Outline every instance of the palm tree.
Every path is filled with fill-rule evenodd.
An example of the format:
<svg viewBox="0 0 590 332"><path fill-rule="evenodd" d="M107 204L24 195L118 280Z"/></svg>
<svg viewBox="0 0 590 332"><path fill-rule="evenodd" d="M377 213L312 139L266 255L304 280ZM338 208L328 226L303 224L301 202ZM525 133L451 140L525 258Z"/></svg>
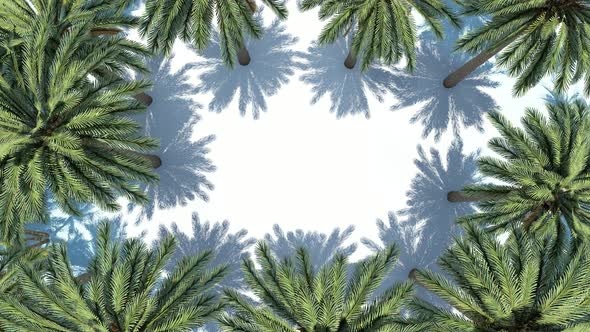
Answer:
<svg viewBox="0 0 590 332"><path fill-rule="evenodd" d="M585 236L590 234L590 183L588 179L590 172L590 141L587 134L590 129L590 108L582 99L559 99L546 102L548 117L535 109L528 109L522 120L522 128L515 127L503 116L496 111L489 113L489 118L502 136L489 141L489 146L499 157L486 156L479 158L479 171L493 182L467 186L463 191L447 193L450 202L476 201L481 211L472 215L461 217L459 222L475 222L490 228L490 230L504 229L513 224L520 225L529 230L546 234L558 232L563 218L575 236Z"/></svg>
<svg viewBox="0 0 590 332"><path fill-rule="evenodd" d="M115 74L123 77L127 75L126 70L131 70L142 73L148 72L144 59L151 54L140 43L129 40L122 35L123 28L131 28L137 25L138 19L123 13L129 1L123 0L114 1L110 0L78 1L58 0L46 1L32 0L16 0L3 2L0 8L0 63L6 61L13 61L23 56L22 42L25 37L35 33L31 28L37 20L51 20L54 25L51 30L44 32L51 34L49 47L56 47L60 44L55 41L61 38L73 27L83 25L87 26L87 32L90 36L108 38L116 41L119 48L118 52L112 56L118 61L112 63L104 62L101 67L94 70L92 74L98 76ZM148 106L152 103L151 97L144 92L140 92L134 97ZM90 50L95 42L100 44L105 41L94 39L84 39Z"/></svg>
<svg viewBox="0 0 590 332"><path fill-rule="evenodd" d="M212 36L213 21L216 16L219 33L221 54L224 62L232 68L236 57L241 65L248 65L250 61L250 56L245 45L245 37L248 35L259 39L262 34L262 27L260 22L254 17L257 7L255 0L146 0L146 10L141 20L140 31L142 36L146 37L149 47L154 51L169 55L177 37L183 41L192 44L197 50L202 51L208 46ZM287 10L283 0L262 0L279 18L283 19L287 18Z"/></svg>
<svg viewBox="0 0 590 332"><path fill-rule="evenodd" d="M28 265L32 266L39 271L43 270L45 261L47 256L47 250L43 248L33 247L12 246L0 245L0 293L5 294L11 293L14 296L18 296L18 292L15 292L18 288L20 284L17 271L19 266Z"/></svg>
<svg viewBox="0 0 590 332"><path fill-rule="evenodd" d="M151 83L141 80L125 80L114 74L93 75L111 65L116 70L125 38L96 38L88 35L88 25L73 26L58 39L51 38L57 27L49 17L31 22L31 33L20 38L18 49L7 56L14 61L3 61L0 79L0 232L1 238L14 240L20 237L23 223L46 220L47 197L52 197L64 212L76 215L78 203L91 202L106 210L117 210L119 206L116 201L121 195L133 202L142 203L148 199L138 184L154 182L158 178L152 169L161 163L157 156L143 155L147 151L157 147L157 140L139 135L139 125L127 117L126 114L145 111L145 106L132 97L149 87Z"/></svg>
<svg viewBox="0 0 590 332"><path fill-rule="evenodd" d="M161 274L175 247L175 238L169 237L156 248L150 249L139 239L130 239L122 243L110 241L109 223L105 222L101 225L97 241L97 253L90 264L86 283L73 276L65 246L61 244L54 244L49 250L48 271L45 275L27 266L19 266L18 271L22 299L18 300L4 293L0 293L0 328L4 331L70 331L74 332L89 331L121 332L140 331L150 332L161 331L187 331L200 326L222 307L210 290L224 275L225 267L206 268L212 257L210 252L185 257L168 276L162 279Z"/></svg>
<svg viewBox="0 0 590 332"><path fill-rule="evenodd" d="M447 275L419 269L411 271L410 277L448 303L453 309L440 307L419 300L410 306L417 319L431 320L434 324L431 331L441 332L470 331L492 332L525 331L574 331L590 322L590 294L587 288L590 281L590 255L587 243L574 241L564 232L562 237L544 241L527 235L519 228L513 228L510 236L505 243L493 235L473 227L467 227L465 235L443 254L438 263Z"/></svg>
<svg viewBox="0 0 590 332"><path fill-rule="evenodd" d="M398 254L397 248L391 246L357 265L350 281L347 273L349 265L345 256L340 254L316 272L311 265L311 257L306 249L300 248L295 255L280 262L273 257L268 246L261 241L256 248L257 260L263 270L256 270L253 260L245 259L243 265L246 280L250 286L252 292L263 302L258 305L251 304L248 299L233 289L225 289L225 298L234 314L222 314L219 319L223 331L305 332L336 331L344 332L355 331L403 331L412 331L400 314L400 308L412 299L412 282L406 282L392 286L381 296L371 300L372 294L395 264Z"/></svg>
<svg viewBox="0 0 590 332"><path fill-rule="evenodd" d="M459 39L456 48L466 52L479 54L445 79L444 86L450 88L455 86L480 66L499 53L497 65L507 69L509 74L518 78L513 90L515 95L522 95L541 81L545 76L554 75L555 89L560 92L565 92L570 85L584 79L586 84L586 94L590 94L590 2L586 0L522 0L516 1L477 0L473 1L460 1L464 7L463 15L483 16L487 18L481 26L472 30Z"/></svg>
<svg viewBox="0 0 590 332"><path fill-rule="evenodd" d="M412 11L413 10L420 14L439 39L443 37L443 19L448 19L455 27L459 27L460 23L458 18L442 0L414 0L400 1L378 0L345 0L341 1L323 0L301 0L299 9L306 11L320 6L319 16L322 20L331 19L319 35L319 44L322 45L334 43L338 38L353 33L352 44L344 64L347 68L352 69L356 64L358 56L362 58L362 69L366 70L374 60L379 60L388 65L396 64L405 56L408 70L413 70L416 65L416 53L417 33Z"/></svg>

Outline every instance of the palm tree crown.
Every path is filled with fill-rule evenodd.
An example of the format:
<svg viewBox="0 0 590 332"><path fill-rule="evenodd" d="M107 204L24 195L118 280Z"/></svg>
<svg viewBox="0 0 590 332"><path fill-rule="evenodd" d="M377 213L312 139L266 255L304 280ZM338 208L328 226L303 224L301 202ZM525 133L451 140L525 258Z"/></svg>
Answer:
<svg viewBox="0 0 590 332"><path fill-rule="evenodd" d="M504 116L497 112L490 112L489 117L502 136L489 141L489 147L501 157L483 157L479 159L480 172L494 182L468 186L463 190L467 200L479 201L478 205L481 211L473 215L460 218L461 222L477 222L492 229L502 229L512 224L517 224L533 231L545 234L554 234L560 231L560 225L563 219L576 237L590 235L590 183L588 179L590 172L590 140L587 134L590 129L590 107L581 99L567 100L563 98L547 102L548 117L535 109L528 109L522 121L523 128L514 127ZM451 192L449 196L450 200L462 193Z"/></svg>
<svg viewBox="0 0 590 332"><path fill-rule="evenodd" d="M121 35L122 29L134 27L139 20L121 11L124 1L101 0L88 1L84 0L14 0L12 1L3 1L0 7L0 62L10 62L23 56L24 39L33 35L38 32L33 28L36 22L41 20L51 22L51 29L46 31L50 40L46 47L55 50L61 44L56 41L65 36L65 33L74 27L85 25L87 34L94 37L108 35L110 40L117 41L118 52L112 55L115 61L109 62L103 61L102 66L92 73L98 76L102 74L116 74L120 76L125 76L128 69L146 73L145 58L151 54L139 43L130 40ZM85 38L79 42L85 44L76 51L89 53L93 51L97 44L104 44L103 38Z"/></svg>
<svg viewBox="0 0 590 332"><path fill-rule="evenodd" d="M426 270L413 270L410 275L421 285L448 303L453 309L439 307L420 300L411 306L416 318L434 321L431 331L442 332L460 331L501 332L586 331L581 326L589 327L590 294L587 288L590 278L590 254L585 243L574 243L568 235L548 240L528 236L520 229L514 228L505 244L493 235L468 226L465 236L457 241L439 260L439 264L448 276Z"/></svg>
<svg viewBox="0 0 590 332"><path fill-rule="evenodd" d="M319 43L323 45L335 42L339 38L352 32L353 36L349 56L344 64L349 68L354 67L357 57L362 57L361 64L363 70L367 69L374 60L379 60L388 65L396 64L405 57L408 69L413 70L416 65L416 54L415 49L417 41L416 25L413 18L412 9L420 14L439 38L443 37L443 19L448 18L455 27L459 26L459 19L442 0L406 0L402 1L380 0L345 0L341 1L321 0L302 0L299 7L303 10L308 10L320 6L319 15L321 19L331 19L319 35Z"/></svg>
<svg viewBox="0 0 590 332"><path fill-rule="evenodd" d="M590 0L509 0L505 1L489 0L462 1L465 15L481 16L487 18L483 25L467 33L458 41L457 49L480 54L481 61L475 61L470 68L461 68L453 79L450 75L444 85L451 88L478 66L501 51L497 63L501 67L506 68L509 74L517 78L514 90L514 95L522 95L535 86L546 76L554 76L555 89L563 94L571 84L581 80L585 80L586 94L590 94ZM459 73L462 69L466 69L463 74Z"/></svg>
<svg viewBox="0 0 590 332"><path fill-rule="evenodd" d="M157 181L157 176L151 169L150 162L140 153L157 147L157 140L139 136L139 125L125 116L130 113L141 112L146 108L132 97L150 86L149 82L141 80L123 80L116 72L123 69L118 61L129 54L125 50L126 40L119 36L93 37L88 33L93 24L81 22L64 30L53 20L53 11L43 11L30 24L31 33L18 37L18 46L9 50L8 61L3 61L0 83L0 235L4 238L17 238L24 222L45 220L47 199L50 195L66 213L77 214L76 206L82 202L94 203L106 210L118 209L117 199L122 196L140 204L147 199L137 183Z"/></svg>
<svg viewBox="0 0 590 332"><path fill-rule="evenodd" d="M262 26L253 15L257 10L256 0L146 0L146 10L142 18L140 33L147 38L148 44L152 50L169 54L176 39L177 38L192 44L200 51L204 50L209 44L212 36L213 20L217 17L217 26L219 31L221 56L227 65L233 66L238 52L245 50L245 36L260 38L262 34ZM287 10L283 0L262 0L263 3L269 7L282 19L287 18Z"/></svg>
<svg viewBox="0 0 590 332"><path fill-rule="evenodd" d="M221 315L220 322L224 331L275 332L302 332L401 331L406 328L404 320L399 313L402 306L411 300L412 284L408 282L394 285L385 291L382 295L370 300L386 275L396 263L398 250L392 246L357 265L350 281L348 279L348 265L346 257L340 253L318 271L314 271L311 264L311 258L304 248L299 249L295 255L280 262L276 261L267 245L261 241L256 248L257 259L263 270L257 270L250 259L245 259L243 265L246 280L254 293L263 303L256 306L233 289L225 290L225 297L234 313Z"/></svg>
<svg viewBox="0 0 590 332"><path fill-rule="evenodd" d="M114 243L110 240L109 223L101 223L97 243L97 254L91 262L86 275L77 278L73 276L65 246L61 244L55 244L49 250L48 271L45 275L23 264L18 269L22 297L19 301L4 293L0 294L0 328L4 331L26 332L33 331L73 331L129 332L134 331L156 332L189 331L202 325L205 320L221 308L214 295L209 291L224 275L225 267L206 268L213 255L209 252L185 257L163 281L160 276L175 247L173 236L163 240L157 248L149 249L138 239L127 240L123 243Z"/></svg>

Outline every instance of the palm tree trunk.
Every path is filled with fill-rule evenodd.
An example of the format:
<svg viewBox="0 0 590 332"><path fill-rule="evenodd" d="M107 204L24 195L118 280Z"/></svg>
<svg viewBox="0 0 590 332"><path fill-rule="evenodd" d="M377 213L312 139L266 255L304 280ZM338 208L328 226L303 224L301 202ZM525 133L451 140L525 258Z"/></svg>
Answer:
<svg viewBox="0 0 590 332"><path fill-rule="evenodd" d="M95 37L104 35L111 36L115 35L122 32L124 30L117 28L93 28L95 29L91 29L90 34L91 36Z"/></svg>
<svg viewBox="0 0 590 332"><path fill-rule="evenodd" d="M83 285L90 281L91 277L91 276L89 272L86 272L76 277L76 280L82 285Z"/></svg>
<svg viewBox="0 0 590 332"><path fill-rule="evenodd" d="M112 36L117 34L123 31L122 29L116 28L95 28L90 31L90 35L94 37L103 36L103 35ZM133 97L138 101L142 103L146 106L150 106L153 102L153 98L149 95L145 93L141 92Z"/></svg>
<svg viewBox="0 0 590 332"><path fill-rule="evenodd" d="M523 222L525 230L529 230L532 224L538 219L541 214L543 210L543 205L540 205L526 215L525 218L524 222Z"/></svg>
<svg viewBox="0 0 590 332"><path fill-rule="evenodd" d="M156 169L160 167L162 165L162 161L160 157L154 154L145 154L137 153L137 154L141 155L141 156L149 161L152 167L152 168ZM137 152L131 152L132 153L136 153ZM127 153L131 153L130 152L127 152Z"/></svg>
<svg viewBox="0 0 590 332"><path fill-rule="evenodd" d="M238 54L237 55L239 64L243 66L247 66L251 62L251 58L247 49L245 45L238 50Z"/></svg>
<svg viewBox="0 0 590 332"><path fill-rule="evenodd" d="M113 148L100 143L94 140L89 140L91 139L84 138L82 142L85 145L102 149L109 151L116 151L122 154L126 154L131 156L140 157L146 160L150 163L151 167L155 169L159 168L162 164L162 160L159 156L152 154L147 154L134 151Z"/></svg>
<svg viewBox="0 0 590 332"><path fill-rule="evenodd" d="M352 50L350 50L344 62L345 67L349 69L353 69L355 67L357 60L357 58L355 54L354 54Z"/></svg>
<svg viewBox="0 0 590 332"><path fill-rule="evenodd" d="M136 94L134 97L135 99L146 106L150 106L153 102L153 98L149 95L145 93L141 92L143 93Z"/></svg>
<svg viewBox="0 0 590 332"><path fill-rule="evenodd" d="M491 195L481 194L472 195L474 194L468 194L462 191L451 191L447 193L447 199L448 201L453 203L464 202L477 202L488 199L492 197Z"/></svg>
<svg viewBox="0 0 590 332"><path fill-rule="evenodd" d="M257 10L257 5L254 0L245 0L247 4L253 13L255 13Z"/></svg>
<svg viewBox="0 0 590 332"><path fill-rule="evenodd" d="M29 246L31 247L39 247L50 242L50 237L48 233L44 232L29 230L25 230L24 232L27 237L24 239L27 241L32 241L35 242Z"/></svg>
<svg viewBox="0 0 590 332"><path fill-rule="evenodd" d="M519 34L515 34L515 35L508 39L497 47L493 49L484 51L466 63L456 71L452 73L444 79L443 84L444 88L453 88L481 66L514 41L515 41Z"/></svg>
<svg viewBox="0 0 590 332"><path fill-rule="evenodd" d="M160 157L154 154L146 154L133 151L123 150L117 150L121 153L129 155L134 156L140 157L148 161L153 169L157 169L158 168L162 165L162 161Z"/></svg>

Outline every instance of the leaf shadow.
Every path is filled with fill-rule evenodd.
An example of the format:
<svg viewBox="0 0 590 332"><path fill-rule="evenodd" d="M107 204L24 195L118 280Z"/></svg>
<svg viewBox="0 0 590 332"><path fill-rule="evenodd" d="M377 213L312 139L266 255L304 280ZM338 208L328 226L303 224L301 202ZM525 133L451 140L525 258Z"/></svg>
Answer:
<svg viewBox="0 0 590 332"><path fill-rule="evenodd" d="M438 271L437 262L439 257L453 242L454 237L460 235L460 228L456 223L456 217L475 212L473 205L469 203L449 203L446 198L448 192L480 181L480 177L477 172L476 161L480 151L468 154L463 153L463 142L459 139L455 139L446 154L446 159L444 163L440 151L432 148L428 154L421 146L418 146L418 158L414 162L419 171L412 181L410 189L407 193L407 207L397 212L390 212L386 221L377 220L377 226L379 233L379 242L364 237L360 242L374 252L380 250L385 246L393 243L397 244L400 250L400 256L398 265L385 283L384 287L394 282L406 280L410 271L414 268L425 268ZM434 295L419 288L417 293L423 297L430 298Z"/></svg>
<svg viewBox="0 0 590 332"><path fill-rule="evenodd" d="M155 245L164 238L169 235L174 235L178 244L176 250L169 261L167 266L167 270L171 270L186 256L194 255L206 251L211 251L215 254L209 265L211 267L222 265L228 266L228 272L226 276L215 288L217 294L221 295L223 288L229 288L244 292L246 291L246 287L241 269L241 263L243 259L249 257L249 250L257 241L253 238L248 236L247 230L242 229L234 233L230 233L230 223L226 220L220 223L202 222L196 212L192 217L192 227L189 235L180 229L176 223L173 223L169 229L161 225L160 227L157 240L155 241ZM214 322L210 322L198 330L203 331L219 331L218 325Z"/></svg>
<svg viewBox="0 0 590 332"><path fill-rule="evenodd" d="M285 232L277 223L273 227L273 233L267 233L264 238L272 252L280 259L292 257L300 247L306 248L310 254L312 266L316 272L325 264L330 262L337 254L342 254L348 257L355 252L358 244L354 243L347 245L346 243L355 230L354 226L349 226L342 231L336 227L329 235L314 231L306 231L299 229L292 231Z"/></svg>
<svg viewBox="0 0 590 332"><path fill-rule="evenodd" d="M162 59L155 59L149 62L149 66L152 70L151 77L153 88L149 93L153 98L153 102L148 108L147 112L140 117L136 117L142 126L146 135L159 138L160 142L160 147L157 153L162 160L162 166L156 170L160 178L157 184L144 186L150 201L142 206L128 205L129 212L139 209L136 224L145 219L151 220L156 209L166 209L178 206L183 206L197 198L205 201L209 200L208 191L214 190L214 186L207 178L207 173L214 172L216 168L208 157L209 149L208 145L215 140L215 135L210 135L194 140L193 135L200 118L196 112L201 106L191 98L194 88L187 80L189 71L194 68L194 62L185 65L177 71L172 71L170 60Z"/></svg>
<svg viewBox="0 0 590 332"><path fill-rule="evenodd" d="M228 68L223 61L219 53L219 37L216 33L212 39L211 44L205 51L199 53L205 59L199 63L198 68L206 68L200 76L201 83L196 87L199 94L212 93L213 97L207 107L209 111L219 113L227 108L233 99L237 95L239 112L243 117L250 111L254 119L258 119L261 113L267 111L268 107L265 99L276 94L282 86L288 83L296 68L301 67L299 60L302 54L293 50L293 46L297 42L297 38L287 33L285 25L276 19L270 26L266 28L262 38L247 40L246 45L251 56L251 63L246 66L237 65L232 68Z"/></svg>
<svg viewBox="0 0 590 332"><path fill-rule="evenodd" d="M472 127L483 132L483 114L497 107L495 100L484 89L497 88L500 84L489 76L498 72L492 63L488 62L479 67L475 72L451 90L446 88L441 84L446 76L470 60L471 56L462 52L455 52L455 42L462 33L446 23L445 28L446 33L444 40L438 40L432 32L426 31L420 34L420 46L417 51L417 68L411 73L397 68L393 68L392 91L398 101L390 109L399 110L418 104L418 109L411 119L411 123L421 122L423 129L423 138L433 135L437 141L450 127L455 137L459 135L461 127L468 128Z"/></svg>
<svg viewBox="0 0 590 332"><path fill-rule="evenodd" d="M332 44L324 47L316 44L310 47L304 57L305 61L303 68L305 70L300 79L311 87L313 95L311 105L315 104L326 95L331 101L330 111L340 118L350 115L363 114L366 118L370 118L369 103L366 95L370 94L380 102L384 101L384 96L393 89L392 83L395 77L392 72L376 65L372 66L365 71L361 71L358 65L351 70L342 65L348 53L349 40L344 37Z"/></svg>

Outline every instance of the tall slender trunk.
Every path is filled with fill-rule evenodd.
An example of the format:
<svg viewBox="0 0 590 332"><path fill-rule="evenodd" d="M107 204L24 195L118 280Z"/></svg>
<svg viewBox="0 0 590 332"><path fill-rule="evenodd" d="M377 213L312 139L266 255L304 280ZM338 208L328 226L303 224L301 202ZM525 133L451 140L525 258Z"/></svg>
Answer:
<svg viewBox="0 0 590 332"><path fill-rule="evenodd" d="M91 29L90 34L91 36L95 37L104 35L111 36L115 35L122 32L124 30L117 28L93 28L95 29Z"/></svg>
<svg viewBox="0 0 590 332"><path fill-rule="evenodd" d="M528 231L534 222L539 218L543 211L543 205L539 205L541 206L538 206L533 210L528 213L527 214L523 222L524 228Z"/></svg>
<svg viewBox="0 0 590 332"><path fill-rule="evenodd" d="M153 98L149 95L145 93L141 92L143 93L136 94L134 97L135 99L146 106L150 106L153 102Z"/></svg>
<svg viewBox="0 0 590 332"><path fill-rule="evenodd" d="M33 241L33 244L30 245L30 247L39 247L50 242L50 237L48 233L44 232L29 230L24 230L25 235L28 236L24 239L28 242L29 241Z"/></svg>
<svg viewBox="0 0 590 332"><path fill-rule="evenodd" d="M257 10L257 5L255 1L253 0L246 0L246 2L249 7L254 14Z"/></svg>
<svg viewBox="0 0 590 332"><path fill-rule="evenodd" d="M157 169L162 165L162 161L160 157L154 154L147 154L134 151L113 148L96 141L85 138L82 141L82 143L88 146L94 147L102 149L109 151L116 151L122 154L126 154L132 156L139 157L143 158L149 162L152 168Z"/></svg>
<svg viewBox="0 0 590 332"><path fill-rule="evenodd" d="M154 154L140 154L141 156L149 161L152 167L152 168L156 169L160 167L162 165L162 161L160 157Z"/></svg>
<svg viewBox="0 0 590 332"><path fill-rule="evenodd" d="M153 169L157 169L158 168L162 165L162 161L160 157L154 154L148 154L125 150L117 150L121 153L139 157L143 158L148 161Z"/></svg>
<svg viewBox="0 0 590 332"><path fill-rule="evenodd" d="M238 51L237 55L239 64L243 66L246 66L250 64L251 60L250 54L249 54L248 50L244 44Z"/></svg>
<svg viewBox="0 0 590 332"><path fill-rule="evenodd" d="M465 193L467 192L459 191L451 191L447 193L447 200L450 202L456 203L461 202L477 202L488 199L492 197L491 195L481 194L475 194L477 195L469 194Z"/></svg>
<svg viewBox="0 0 590 332"><path fill-rule="evenodd" d="M91 274L88 272L86 272L76 277L76 280L82 285L83 285L90 281L91 277Z"/></svg>
<svg viewBox="0 0 590 332"><path fill-rule="evenodd" d="M493 49L484 51L466 63L461 67L446 77L443 82L443 86L446 88L452 88L454 87L466 78L481 66L518 38L519 34L515 34L515 35L508 39L497 47Z"/></svg>
<svg viewBox="0 0 590 332"><path fill-rule="evenodd" d="M103 36L103 35L112 36L122 32L124 30L117 28L95 28L90 31L90 35L94 37ZM153 98L149 95L143 92L134 96L135 99L140 102L147 106L150 106L153 102Z"/></svg>
<svg viewBox="0 0 590 332"><path fill-rule="evenodd" d="M345 67L349 69L353 69L355 67L357 60L357 58L355 54L354 54L352 50L350 50L344 62Z"/></svg>

